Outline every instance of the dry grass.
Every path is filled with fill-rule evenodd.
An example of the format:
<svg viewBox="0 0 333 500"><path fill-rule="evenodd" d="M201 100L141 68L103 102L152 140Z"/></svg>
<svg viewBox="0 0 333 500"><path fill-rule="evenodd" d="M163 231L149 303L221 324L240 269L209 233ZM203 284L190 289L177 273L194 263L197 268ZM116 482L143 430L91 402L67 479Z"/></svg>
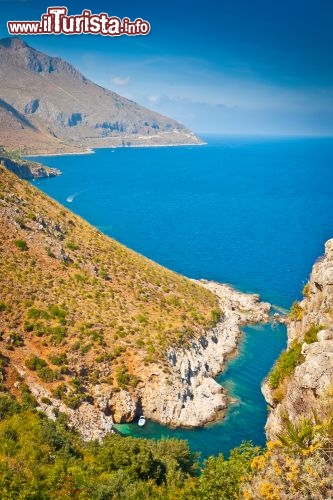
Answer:
<svg viewBox="0 0 333 500"><path fill-rule="evenodd" d="M165 349L171 345L182 345L211 325L213 311L218 308L217 298L210 292L183 277L164 268L110 239L27 183L0 167L0 214L1 222L0 267L1 282L0 315L1 348L15 366L24 366L26 360L33 354L45 360L50 368L66 382L78 376L83 383L106 382L117 386L117 370L122 369L133 376L129 381L134 383L134 374L139 374L144 363L163 362ZM52 356L66 354L66 362L60 368L52 363ZM58 382L50 382L52 387Z"/></svg>

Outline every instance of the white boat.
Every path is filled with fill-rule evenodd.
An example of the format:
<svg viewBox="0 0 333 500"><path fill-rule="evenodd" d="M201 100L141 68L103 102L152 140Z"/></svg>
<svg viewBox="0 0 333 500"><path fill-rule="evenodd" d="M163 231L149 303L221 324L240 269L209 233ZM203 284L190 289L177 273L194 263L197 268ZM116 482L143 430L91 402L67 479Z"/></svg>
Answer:
<svg viewBox="0 0 333 500"><path fill-rule="evenodd" d="M140 416L138 423L138 426L143 427L145 425L146 421L145 417L144 416Z"/></svg>

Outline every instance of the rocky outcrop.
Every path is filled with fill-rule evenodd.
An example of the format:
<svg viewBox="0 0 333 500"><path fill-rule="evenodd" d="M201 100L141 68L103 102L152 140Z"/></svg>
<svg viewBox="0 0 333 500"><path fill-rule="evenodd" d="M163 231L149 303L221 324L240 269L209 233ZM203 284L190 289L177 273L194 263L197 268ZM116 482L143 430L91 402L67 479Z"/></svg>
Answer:
<svg viewBox="0 0 333 500"><path fill-rule="evenodd" d="M38 410L46 414L51 420L55 420L59 413L67 415L69 427L75 428L81 435L84 441L98 440L102 439L106 434L112 431L113 421L108 404L108 397L101 386L96 386L95 391L94 404L84 401L78 408L74 409L70 408L58 399L54 398L50 391L40 384L36 382L34 378L29 375L28 371L19 366L14 364L13 366L38 402ZM20 388L21 382L15 382L16 389Z"/></svg>
<svg viewBox="0 0 333 500"><path fill-rule="evenodd" d="M288 327L288 349L294 341L302 344L300 362L291 375L283 382L283 386L279 388L279 394L271 390L267 380L264 384L262 389L265 397L271 408L266 427L267 438L272 439L283 429L284 420L287 416L294 423L301 415L313 419L315 414L320 414L324 399L333 382L333 240L329 240L325 246L325 255L314 264L310 279L303 292L305 297L297 306L297 318L291 321ZM310 331L315 333L309 338Z"/></svg>
<svg viewBox="0 0 333 500"><path fill-rule="evenodd" d="M259 301L258 295L251 295L242 293L226 285L204 281L199 281L201 285L216 293L219 298L221 308L224 314L220 322L208 332L202 333L201 337L191 341L190 345L185 347L169 348L167 355L167 369L155 366L151 370L145 384L141 389L141 402L145 415L150 418L171 426L195 427L204 425L222 415L228 404L228 396L224 389L213 379L217 374L224 370L226 361L235 350L241 334L240 327L247 323L267 322L269 318L270 305Z"/></svg>
<svg viewBox="0 0 333 500"><path fill-rule="evenodd" d="M43 165L35 162L18 159L17 160L4 156L0 156L0 164L4 166L19 177L23 179L35 179L48 177L52 177L56 176L61 175L61 171L58 169L46 167Z"/></svg>
<svg viewBox="0 0 333 500"><path fill-rule="evenodd" d="M132 422L139 413L138 408L139 402L139 398L125 390L121 390L118 392L113 392L110 399L108 403L115 423L123 423Z"/></svg>

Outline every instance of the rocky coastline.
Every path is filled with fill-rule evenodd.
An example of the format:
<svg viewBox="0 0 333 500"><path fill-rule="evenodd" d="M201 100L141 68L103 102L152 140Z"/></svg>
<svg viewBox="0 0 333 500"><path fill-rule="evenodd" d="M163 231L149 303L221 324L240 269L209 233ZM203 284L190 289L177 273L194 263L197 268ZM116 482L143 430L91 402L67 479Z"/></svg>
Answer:
<svg viewBox="0 0 333 500"><path fill-rule="evenodd" d="M169 367L169 377L156 366L150 373L146 384L141 390L142 407L147 417L170 426L195 428L222 417L229 404L229 396L221 385L215 381L215 377L225 369L226 362L230 356L234 354L241 336L240 326L251 323L261 323L269 321L270 304L261 302L258 295L242 293L227 285L203 280L196 282L214 293L218 296L223 316L218 324L207 332L203 332L200 338L194 339L189 347L181 348L170 348L167 353L167 359Z"/></svg>
<svg viewBox="0 0 333 500"><path fill-rule="evenodd" d="M47 167L39 163L18 158L18 159L9 157L4 155L0 155L0 164L15 174L20 178L25 180L45 178L49 177L53 177L61 175L61 171L59 169Z"/></svg>
<svg viewBox="0 0 333 500"><path fill-rule="evenodd" d="M202 426L223 416L230 402L229 396L223 387L215 381L215 377L224 370L228 359L236 352L241 335L241 328L244 324L269 322L271 305L260 301L259 295L243 293L234 289L230 286L200 279L198 284L217 294L223 315L217 325L204 333L199 337L191 340L188 346L168 348L164 365L156 363L144 368L141 374L141 380L136 389L131 391L126 389L111 392L109 387L102 385L94 385L90 391L93 396L93 403L84 402L78 409L72 410L55 398L43 387L31 380L26 372L21 374L39 403L39 408L52 419L61 411L67 415L70 425L79 431L84 440L100 439L112 430L113 423L126 423L134 421L143 412L147 418L172 427L183 427L194 428Z"/></svg>

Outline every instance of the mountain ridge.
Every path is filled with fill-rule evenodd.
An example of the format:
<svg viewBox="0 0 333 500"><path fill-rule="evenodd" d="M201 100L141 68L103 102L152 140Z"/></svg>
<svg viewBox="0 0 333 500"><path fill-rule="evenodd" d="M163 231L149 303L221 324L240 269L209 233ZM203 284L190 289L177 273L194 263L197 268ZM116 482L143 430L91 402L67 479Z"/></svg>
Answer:
<svg viewBox="0 0 333 500"><path fill-rule="evenodd" d="M72 65L59 57L52 57L33 48L19 38L13 37L0 40L0 77L2 83L0 93L0 144L10 149L19 149L32 154L71 152L81 152L93 147L142 146L193 144L202 144L201 140L185 127L174 120L161 115L92 82Z"/></svg>

